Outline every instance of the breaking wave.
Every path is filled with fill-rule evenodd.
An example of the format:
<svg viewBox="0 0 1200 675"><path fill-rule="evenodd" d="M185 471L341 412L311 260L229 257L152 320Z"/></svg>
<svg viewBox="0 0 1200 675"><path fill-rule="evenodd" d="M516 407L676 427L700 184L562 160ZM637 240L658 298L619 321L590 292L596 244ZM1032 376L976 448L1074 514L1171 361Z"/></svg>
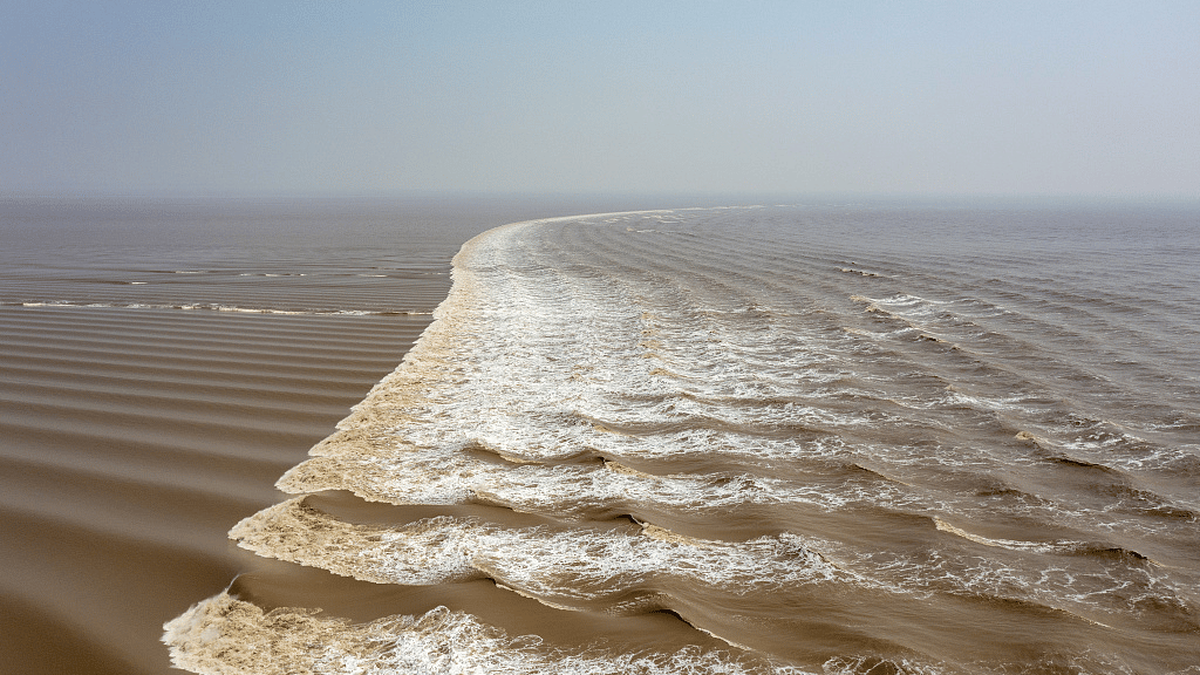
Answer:
<svg viewBox="0 0 1200 675"><path fill-rule="evenodd" d="M1195 499L1198 449L1184 420L1200 420L1197 373L1179 370L1175 352L1156 348L1166 327L1200 327L1200 315L1148 316L1124 296L1122 283L1051 270L1052 250L982 263L953 249L905 252L878 236L848 259L845 242L818 226L845 213L758 207L602 214L508 224L468 241L454 260L453 288L413 350L277 487L296 496L240 522L229 536L260 556L388 588L423 588L421 600L368 619L343 617L298 593L285 604L256 605L253 579L199 604L165 627L175 665L198 672L847 672L1182 672L1200 657L1199 513ZM633 640L620 626L664 617L680 624L651 647ZM481 589L512 608L500 625L465 607L482 607ZM554 624L602 619L594 633L571 643ZM1111 261L1106 252L1081 250L1076 272ZM1168 372L1171 384L1156 390L1149 383Z"/></svg>

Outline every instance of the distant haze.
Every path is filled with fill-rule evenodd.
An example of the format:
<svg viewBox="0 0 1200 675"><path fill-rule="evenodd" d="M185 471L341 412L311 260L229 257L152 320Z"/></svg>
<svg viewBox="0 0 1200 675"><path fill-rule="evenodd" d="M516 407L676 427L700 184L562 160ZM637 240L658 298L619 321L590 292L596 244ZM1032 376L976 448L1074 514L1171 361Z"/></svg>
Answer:
<svg viewBox="0 0 1200 675"><path fill-rule="evenodd" d="M699 0L639 2L326 2L7 0L0 2L0 194L386 193L398 191L681 192L1075 195L1200 197L1200 2L768 2Z"/></svg>

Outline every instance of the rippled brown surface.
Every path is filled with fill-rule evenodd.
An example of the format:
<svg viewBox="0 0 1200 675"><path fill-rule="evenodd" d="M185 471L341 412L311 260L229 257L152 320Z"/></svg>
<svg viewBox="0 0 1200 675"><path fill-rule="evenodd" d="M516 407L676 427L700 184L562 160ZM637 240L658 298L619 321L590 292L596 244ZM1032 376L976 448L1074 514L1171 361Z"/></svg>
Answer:
<svg viewBox="0 0 1200 675"><path fill-rule="evenodd" d="M468 672L1008 672L1183 673L1196 662L1199 447L1194 210L834 206L612 214L515 226L473 240L460 257L454 291L406 364L371 390L370 363L385 364L425 320L355 279L414 276L355 257L288 278L285 254L278 265L172 265L147 275L190 272L193 300L144 292L140 308L85 278L104 306L5 306L6 332L5 421L24 442L4 446L4 507L15 544L0 550L18 561L6 605L20 618L17 656L36 663L41 625L56 625L57 654L126 672L140 653L151 673L166 659L135 633L209 597L170 625L167 638L180 661L199 673L237 667L246 672ZM273 289L301 316L178 309L189 301L219 305ZM304 293L333 284L347 291L347 314ZM296 469L292 466L352 403L357 410ZM267 487L285 470L281 486L297 498L248 516L284 498ZM349 371L363 375L341 393L323 389ZM237 552L222 540L228 528L236 541L264 557ZM135 362L161 358L162 377Z"/></svg>
<svg viewBox="0 0 1200 675"><path fill-rule="evenodd" d="M258 564L227 540L231 524L280 498L272 483L319 441L380 378L396 366L448 289L448 260L464 239L511 216L519 204L302 200L7 200L0 208L0 441L0 673L173 673L160 639L164 622Z"/></svg>
<svg viewBox="0 0 1200 675"><path fill-rule="evenodd" d="M164 672L167 658L158 644L162 623L202 596L221 590L247 564L225 539L229 524L276 500L272 482L330 428L386 372L426 325L425 317L313 317L181 314L170 310L0 307L0 367L5 375L0 385L0 492L2 557L4 672L43 673L84 672Z"/></svg>

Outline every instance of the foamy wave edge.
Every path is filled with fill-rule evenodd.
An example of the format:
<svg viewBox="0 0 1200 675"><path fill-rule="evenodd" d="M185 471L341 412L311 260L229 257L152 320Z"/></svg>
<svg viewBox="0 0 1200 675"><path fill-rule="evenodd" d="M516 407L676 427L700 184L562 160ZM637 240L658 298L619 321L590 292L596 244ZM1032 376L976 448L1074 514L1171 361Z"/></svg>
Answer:
<svg viewBox="0 0 1200 675"><path fill-rule="evenodd" d="M162 642L168 646L173 666L200 674L251 673L258 675L301 672L327 673L547 673L644 673L648 675L685 672L802 674L812 672L739 651L714 651L689 646L673 653L615 653L595 647L572 651L549 647L536 635L511 636L467 613L437 607L420 616L393 615L365 623L324 616L319 608L287 607L266 610L227 591L198 603L163 626ZM466 242L452 261L452 289L434 312L432 321L394 371L380 381L337 427L339 431L317 444L309 454L318 457L332 439L341 445L348 433L352 443L367 451L399 421L396 415L428 386L417 372L428 362L444 362L447 339L470 313L477 290L468 260L474 265L490 263L482 246L489 238L526 227L598 217L610 218L636 214L670 213L666 211L629 212L579 215L518 222L491 229ZM174 307L170 309L210 309L214 307ZM255 311L227 307L224 311ZM376 413L383 409L387 424Z"/></svg>
<svg viewBox="0 0 1200 675"><path fill-rule="evenodd" d="M179 617L165 624L163 641L169 648L173 665L200 674L250 673L261 674L354 672L366 675L396 673L451 675L461 673L562 673L579 675L617 672L650 675L686 672L713 672L731 675L768 672L796 675L812 672L788 666L741 658L730 653L685 648L673 653L614 654L595 648L570 651L550 648L535 636L512 637L466 613L438 607L420 616L396 615L357 625L346 620L321 616L318 609L280 608L268 611L225 592L195 605Z"/></svg>

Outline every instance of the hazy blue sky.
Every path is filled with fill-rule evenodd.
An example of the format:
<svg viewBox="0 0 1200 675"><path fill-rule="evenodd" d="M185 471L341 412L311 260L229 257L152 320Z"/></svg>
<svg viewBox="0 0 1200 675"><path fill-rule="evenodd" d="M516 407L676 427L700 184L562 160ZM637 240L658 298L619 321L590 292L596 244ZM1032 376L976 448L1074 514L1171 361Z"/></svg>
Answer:
<svg viewBox="0 0 1200 675"><path fill-rule="evenodd" d="M679 1L435 2L192 0L0 0L0 193L305 191L370 192L398 190L828 192L1167 195L1200 198L1200 1L1034 2Z"/></svg>

